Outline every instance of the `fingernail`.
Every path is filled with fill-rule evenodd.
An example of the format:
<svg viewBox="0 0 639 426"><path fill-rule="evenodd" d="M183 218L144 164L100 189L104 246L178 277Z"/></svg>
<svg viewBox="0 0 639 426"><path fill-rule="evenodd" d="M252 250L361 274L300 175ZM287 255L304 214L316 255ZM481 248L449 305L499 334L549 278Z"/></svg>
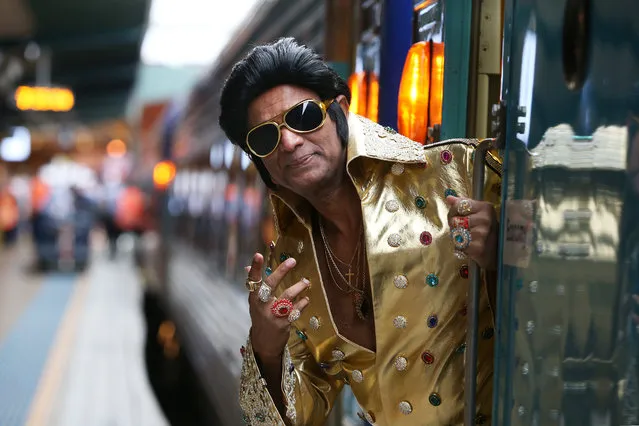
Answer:
<svg viewBox="0 0 639 426"><path fill-rule="evenodd" d="M305 284L310 285L310 281L306 278L302 278L302 280Z"/></svg>
<svg viewBox="0 0 639 426"><path fill-rule="evenodd" d="M307 295L305 298L307 301L308 302L310 302L310 299Z"/></svg>
<svg viewBox="0 0 639 426"><path fill-rule="evenodd" d="M291 267L295 266L296 262L294 258L290 258L286 260L286 264Z"/></svg>

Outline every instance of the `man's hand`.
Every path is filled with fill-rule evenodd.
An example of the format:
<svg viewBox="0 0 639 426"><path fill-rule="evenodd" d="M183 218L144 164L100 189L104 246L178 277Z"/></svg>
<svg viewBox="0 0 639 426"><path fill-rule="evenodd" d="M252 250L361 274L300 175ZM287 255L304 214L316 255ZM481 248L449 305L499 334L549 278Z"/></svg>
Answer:
<svg viewBox="0 0 639 426"><path fill-rule="evenodd" d="M466 254L482 268L488 271L493 271L497 269L497 255L499 227L495 210L491 203L452 196L447 196L446 201L450 208L448 215L448 220L456 249Z"/></svg>

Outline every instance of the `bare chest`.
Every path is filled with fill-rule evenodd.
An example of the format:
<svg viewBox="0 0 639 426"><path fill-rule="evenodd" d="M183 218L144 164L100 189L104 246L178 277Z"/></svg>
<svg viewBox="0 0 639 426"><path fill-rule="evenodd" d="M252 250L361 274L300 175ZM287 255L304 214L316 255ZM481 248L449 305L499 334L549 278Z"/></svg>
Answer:
<svg viewBox="0 0 639 426"><path fill-rule="evenodd" d="M329 271L326 260L320 258L320 270L329 308L339 334L356 344L375 352L376 346L374 316L370 287L368 284L369 280L365 278L366 285L362 287L363 295L353 291L348 292L344 282L340 283L340 277L335 277L335 271ZM365 298L363 302L356 300L361 297ZM345 270L344 277L348 278Z"/></svg>

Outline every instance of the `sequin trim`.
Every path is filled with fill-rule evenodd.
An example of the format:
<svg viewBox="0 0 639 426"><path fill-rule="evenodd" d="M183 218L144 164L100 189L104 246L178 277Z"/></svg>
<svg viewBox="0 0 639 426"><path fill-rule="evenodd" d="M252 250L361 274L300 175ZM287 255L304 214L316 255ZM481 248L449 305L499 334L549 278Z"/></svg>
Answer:
<svg viewBox="0 0 639 426"><path fill-rule="evenodd" d="M365 154L370 157L385 160L408 162L425 162L424 146L398 133L392 133L373 122L363 117L359 117L364 135L364 140ZM382 142L377 139L384 139Z"/></svg>
<svg viewBox="0 0 639 426"><path fill-rule="evenodd" d="M253 353L250 338L246 343L241 373L239 402L245 419L251 422L256 421L270 425L286 426L279 413L266 387L266 383L262 377ZM296 375L294 369L290 369L291 361L290 353L286 347L282 358L283 365L282 389L284 394L286 406L286 415L294 425L297 419L295 405L296 401L295 394Z"/></svg>

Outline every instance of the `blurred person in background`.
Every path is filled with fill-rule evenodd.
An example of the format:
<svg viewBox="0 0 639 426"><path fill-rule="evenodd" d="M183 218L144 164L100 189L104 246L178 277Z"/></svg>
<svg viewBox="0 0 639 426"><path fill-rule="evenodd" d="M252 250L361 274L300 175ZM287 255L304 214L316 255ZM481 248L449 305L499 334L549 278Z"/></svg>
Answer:
<svg viewBox="0 0 639 426"><path fill-rule="evenodd" d="M117 182L106 181L103 186L103 195L102 199L100 220L104 228L107 237L108 245L108 250L110 259L114 259L117 254L117 242L122 232L116 221L116 213L118 206L118 200L122 192L122 187L121 183Z"/></svg>
<svg viewBox="0 0 639 426"><path fill-rule="evenodd" d="M3 234L2 241L5 246L13 245L16 241L18 233L18 227L20 220L20 210L16 196L12 192L10 186L6 182L0 185L0 230Z"/></svg>
<svg viewBox="0 0 639 426"><path fill-rule="evenodd" d="M492 398L494 312L497 258L500 163L494 156L489 159L485 201L469 200L475 143L467 140L454 140L423 146L349 111L350 92L346 83L317 54L289 38L255 48L233 68L222 90L220 124L229 139L249 155L271 193L277 235L266 256L255 253L246 281L252 324L243 354L240 400L247 424L323 425L344 385L349 384L363 410L361 417L373 425L463 425L464 356L466 335L466 300L469 258L477 261L484 271L479 310L479 331L477 394L477 424L490 422Z"/></svg>

